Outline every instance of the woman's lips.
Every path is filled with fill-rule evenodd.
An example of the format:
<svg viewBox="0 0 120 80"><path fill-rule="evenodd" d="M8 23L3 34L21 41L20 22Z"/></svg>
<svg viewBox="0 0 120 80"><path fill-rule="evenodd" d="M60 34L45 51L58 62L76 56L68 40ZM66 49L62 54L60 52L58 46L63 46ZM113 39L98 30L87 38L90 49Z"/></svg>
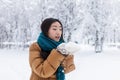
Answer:
<svg viewBox="0 0 120 80"><path fill-rule="evenodd" d="M54 38L59 39L60 39L60 36L57 36Z"/></svg>

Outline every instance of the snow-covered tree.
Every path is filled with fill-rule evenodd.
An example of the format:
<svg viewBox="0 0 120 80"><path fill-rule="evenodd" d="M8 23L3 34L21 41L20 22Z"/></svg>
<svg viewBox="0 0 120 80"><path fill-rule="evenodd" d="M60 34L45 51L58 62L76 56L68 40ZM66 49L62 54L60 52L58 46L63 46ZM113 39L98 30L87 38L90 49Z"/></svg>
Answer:
<svg viewBox="0 0 120 80"><path fill-rule="evenodd" d="M119 22L120 16L120 8L119 10L120 5L119 4L120 2L111 0L55 0L53 3L53 0L5 0L0 0L0 29L0 38L2 43L0 44L3 44L3 42L8 42L9 44L5 47L12 48L12 46L15 46L15 48L19 47L20 44L17 43L19 43L23 44L21 47L25 47L26 45L26 43L36 41L38 36L41 31L40 30L40 26L43 20L46 18L50 17L57 18L62 22L64 30L64 35L65 41L73 41L77 43L79 43L90 44L95 45L95 49L101 52L102 50L102 48L103 42L108 43L116 43L120 42L120 36L119 38L120 30L120 20ZM14 45L10 43L12 42L18 45ZM4 34L4 38L3 36Z"/></svg>

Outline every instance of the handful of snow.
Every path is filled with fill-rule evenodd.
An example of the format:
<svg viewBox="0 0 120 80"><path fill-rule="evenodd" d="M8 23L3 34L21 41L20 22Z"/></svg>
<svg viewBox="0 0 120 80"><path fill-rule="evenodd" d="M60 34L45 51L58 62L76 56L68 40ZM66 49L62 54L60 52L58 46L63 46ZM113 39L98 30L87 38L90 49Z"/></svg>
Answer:
<svg viewBox="0 0 120 80"><path fill-rule="evenodd" d="M66 42L65 48L68 52L72 54L80 50L80 45L73 42L68 42L67 44Z"/></svg>

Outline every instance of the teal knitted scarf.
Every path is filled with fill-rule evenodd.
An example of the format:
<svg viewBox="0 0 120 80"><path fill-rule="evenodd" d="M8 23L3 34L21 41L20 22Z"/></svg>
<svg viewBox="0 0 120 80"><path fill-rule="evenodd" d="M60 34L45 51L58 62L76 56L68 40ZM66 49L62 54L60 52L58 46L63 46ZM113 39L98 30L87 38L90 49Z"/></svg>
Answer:
<svg viewBox="0 0 120 80"><path fill-rule="evenodd" d="M58 42L53 40L48 37L47 37L42 33L41 32L38 38L37 42L41 49L46 52L50 52L51 50L56 48L57 46L63 42L65 41L63 39L60 39L60 41L58 41ZM65 80L65 75L63 71L64 70L62 66L59 66L56 72L56 76L57 80Z"/></svg>

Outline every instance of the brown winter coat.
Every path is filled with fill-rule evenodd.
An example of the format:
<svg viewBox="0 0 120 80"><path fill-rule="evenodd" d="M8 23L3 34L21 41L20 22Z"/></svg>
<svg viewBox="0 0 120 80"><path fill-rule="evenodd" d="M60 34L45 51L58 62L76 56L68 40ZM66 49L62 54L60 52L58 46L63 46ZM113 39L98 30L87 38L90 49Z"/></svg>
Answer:
<svg viewBox="0 0 120 80"><path fill-rule="evenodd" d="M65 73L68 73L75 69L75 66L73 60L73 56L69 55L66 57L64 56L55 49L52 50L50 54L47 58L48 59L44 60L43 59L40 55L41 49L37 43L33 43L30 47L29 52L29 61L31 69L31 74L32 72L30 79L31 80L56 80L56 78L55 73L59 65L62 64L63 68L64 66Z"/></svg>

